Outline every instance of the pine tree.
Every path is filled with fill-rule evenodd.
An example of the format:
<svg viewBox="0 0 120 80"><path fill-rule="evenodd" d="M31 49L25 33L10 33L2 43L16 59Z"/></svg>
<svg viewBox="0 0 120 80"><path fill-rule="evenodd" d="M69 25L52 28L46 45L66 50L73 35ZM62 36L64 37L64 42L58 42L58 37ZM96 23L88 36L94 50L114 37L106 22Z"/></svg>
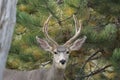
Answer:
<svg viewBox="0 0 120 80"><path fill-rule="evenodd" d="M89 2L88 6L92 8L97 12L105 16L107 20L108 23L114 23L115 27L116 25L116 30L114 36L115 34L115 40L111 42L113 42L113 45L110 46L113 46L112 51L112 58L111 58L113 66L115 67L115 70L117 70L119 76L119 69L118 68L120 56L119 57L120 51L119 52L120 48L119 50L120 46L120 16L119 15L120 11L120 7L119 3L120 5L120 0L102 0L98 1L94 0L89 0L88 4ZM115 79L115 80L119 79L118 75Z"/></svg>
<svg viewBox="0 0 120 80"><path fill-rule="evenodd" d="M74 14L78 17L77 18L82 20L83 24L83 26L80 37L84 35L88 36L87 37L87 40L85 45L81 50L77 52L73 52L71 55L72 57L70 62L73 63L73 59L74 60L81 62L86 60L82 59L78 60L80 55L86 56L85 53L91 54L90 53L90 52L93 48L95 50L100 49L104 49L104 54L105 58L109 59L111 55L115 53L119 53L119 50L113 51L117 46L115 45L117 33L118 30L115 23L113 23L116 18L116 15L118 18L119 14L119 8L114 8L112 13L109 16L107 13L107 9L105 8L106 6L101 5L100 4L98 8L95 4L99 4L100 1L92 0L94 1L84 0L19 0L17 6L17 21L16 28L15 28L13 41L8 59L7 66L7 67L12 68L21 69L19 70L39 68L40 63L50 60L51 60L51 56L39 48L35 39L35 36L40 36L38 37L44 38L44 34L42 32L42 28L45 21L49 15L50 14L52 14L52 18L49 23L49 33L51 37L59 43L61 44L68 40L74 33L74 22L72 18L73 13ZM69 76L70 71L66 72L68 75L69 80L73 80L71 79L76 76L75 73L79 75L80 71L78 71L80 68L80 63L73 72L75 71L74 75ZM117 5L113 7L117 7L120 5ZM108 4L110 6L113 4ZM109 2L111 3L111 1L107 1ZM76 60L76 56L78 57ZM105 1L103 0L100 2Z"/></svg>

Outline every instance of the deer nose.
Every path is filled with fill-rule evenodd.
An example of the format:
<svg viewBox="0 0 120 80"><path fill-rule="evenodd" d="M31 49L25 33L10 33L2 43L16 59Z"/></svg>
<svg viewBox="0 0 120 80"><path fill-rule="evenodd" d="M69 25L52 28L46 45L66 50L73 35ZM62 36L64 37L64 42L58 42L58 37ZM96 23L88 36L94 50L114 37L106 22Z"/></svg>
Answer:
<svg viewBox="0 0 120 80"><path fill-rule="evenodd" d="M65 64L66 60L60 60L60 62L62 65Z"/></svg>

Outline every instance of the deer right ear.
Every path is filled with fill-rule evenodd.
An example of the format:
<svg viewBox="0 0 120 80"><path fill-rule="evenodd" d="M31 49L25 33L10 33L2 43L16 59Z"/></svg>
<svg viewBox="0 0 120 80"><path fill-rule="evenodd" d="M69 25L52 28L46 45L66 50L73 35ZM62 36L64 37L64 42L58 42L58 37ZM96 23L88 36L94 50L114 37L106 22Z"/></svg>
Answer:
<svg viewBox="0 0 120 80"><path fill-rule="evenodd" d="M51 51L52 49L52 48L48 43L48 42L42 39L37 36L36 37L37 42L41 45L39 46L46 51Z"/></svg>
<svg viewBox="0 0 120 80"><path fill-rule="evenodd" d="M87 37L85 35L83 38L79 39L76 40L71 47L70 46L71 51L79 50L85 41Z"/></svg>

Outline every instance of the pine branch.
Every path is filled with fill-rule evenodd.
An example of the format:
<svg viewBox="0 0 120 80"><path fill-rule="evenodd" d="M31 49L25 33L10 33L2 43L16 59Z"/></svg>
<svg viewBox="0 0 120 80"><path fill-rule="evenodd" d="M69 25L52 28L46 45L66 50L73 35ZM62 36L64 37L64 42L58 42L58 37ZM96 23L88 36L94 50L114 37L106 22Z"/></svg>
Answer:
<svg viewBox="0 0 120 80"><path fill-rule="evenodd" d="M46 1L46 0L45 1L46 7L47 9L51 14L57 21L59 25L61 25L61 21L59 19L55 14L49 7L47 2Z"/></svg>
<svg viewBox="0 0 120 80"><path fill-rule="evenodd" d="M81 68L81 69L85 69L84 68L89 61L93 59L93 57L97 55L99 52L103 52L103 50L99 50L97 51L91 55L90 55Z"/></svg>
<svg viewBox="0 0 120 80"><path fill-rule="evenodd" d="M58 16L55 16L53 12L51 11L53 10L50 10L49 6L48 9L53 16L54 17L58 20L57 21L57 23L55 23L50 26L57 24L58 22L59 25L63 24L61 23L64 22L72 18L74 16L72 15L77 15L79 12L80 7L81 9L81 2L80 2L77 8L76 12L75 12L70 16L62 20L60 20L56 17Z"/></svg>
<svg viewBox="0 0 120 80"><path fill-rule="evenodd" d="M80 70L80 74L79 72L80 76L80 77L75 78L78 79L76 78L81 79L87 78L85 77L88 76L84 74L84 69L87 63L91 60L94 60L92 59L97 57L95 57L99 52L103 52L103 50L99 50L89 56L82 66ZM93 72L95 75L96 71L95 70L95 74L93 71L90 75L89 73L90 76ZM100 72L98 69L97 72L99 71Z"/></svg>
<svg viewBox="0 0 120 80"><path fill-rule="evenodd" d="M81 77L76 77L76 80L78 79L79 80L79 79L82 80L91 76L93 76L100 73L101 72L102 72L107 68L113 66L110 64L111 65L106 65L105 67L97 69L97 70L92 71L88 74L84 74L84 69L86 65L89 61L94 59L98 59L100 57L95 57L99 52L103 52L103 50L99 50L97 51L88 57L87 59L84 63L80 70L80 74L79 72L80 76ZM76 64L75 63L75 65L76 65Z"/></svg>
<svg viewBox="0 0 120 80"><path fill-rule="evenodd" d="M106 68L111 67L111 65L108 65L104 67L91 72L88 74L82 77L84 78L96 75L97 74L104 71Z"/></svg>

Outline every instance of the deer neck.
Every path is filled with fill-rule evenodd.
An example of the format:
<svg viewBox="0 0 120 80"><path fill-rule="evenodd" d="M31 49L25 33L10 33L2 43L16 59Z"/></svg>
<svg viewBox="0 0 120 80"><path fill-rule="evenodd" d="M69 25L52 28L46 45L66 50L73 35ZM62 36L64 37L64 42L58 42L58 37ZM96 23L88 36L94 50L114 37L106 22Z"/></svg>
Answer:
<svg viewBox="0 0 120 80"><path fill-rule="evenodd" d="M53 64L50 69L48 73L49 78L48 76L49 79L47 80L63 80L64 78L64 69L59 69Z"/></svg>

